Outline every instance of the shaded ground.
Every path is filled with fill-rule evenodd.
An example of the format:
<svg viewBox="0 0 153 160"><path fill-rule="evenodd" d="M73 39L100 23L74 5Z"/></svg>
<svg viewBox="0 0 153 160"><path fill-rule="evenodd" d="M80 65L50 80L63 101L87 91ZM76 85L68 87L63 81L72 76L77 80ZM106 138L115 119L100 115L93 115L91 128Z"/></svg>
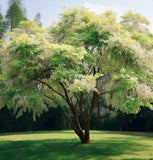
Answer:
<svg viewBox="0 0 153 160"><path fill-rule="evenodd" d="M74 131L54 131L52 132L36 132L18 133L0 134L0 160L59 160L111 160L115 159L120 160L118 159L131 160L143 160L148 159L153 160L153 134L150 133L149 135L144 133L143 134L136 132L118 132L96 131L91 132L92 145L80 144L79 140L73 132Z"/></svg>

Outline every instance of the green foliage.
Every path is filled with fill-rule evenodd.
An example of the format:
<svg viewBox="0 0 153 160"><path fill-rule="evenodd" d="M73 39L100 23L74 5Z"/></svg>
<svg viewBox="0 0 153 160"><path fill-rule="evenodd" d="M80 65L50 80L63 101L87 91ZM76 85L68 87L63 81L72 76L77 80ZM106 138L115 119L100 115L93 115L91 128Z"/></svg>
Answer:
<svg viewBox="0 0 153 160"><path fill-rule="evenodd" d="M91 12L84 8L76 8L65 10L58 22L54 24L46 30L41 28L38 22L32 21L22 22L14 29L10 33L11 40L8 42L4 42L5 46L2 50L3 55L2 62L2 71L1 80L5 85L1 91L0 101L12 99L8 104L17 106L15 110L21 109L21 113L27 109L30 111L33 110L34 115L36 114L40 115L42 111L47 109L44 103L44 100L50 99L52 105L60 104L63 106L69 105L68 98L73 104L77 101L74 96L74 94L80 95L80 91L82 91L88 95L93 94L102 95L103 93L107 93L106 100L114 107L128 113L131 112L137 113L140 105L146 105L151 108L152 108L151 102L153 102L152 82L153 72L153 56L151 49L152 35L148 32L141 33L136 30L131 30L124 25L116 22L116 16L112 11L108 11L100 15ZM16 90L19 87L23 88L24 92L19 94ZM11 95L6 93L9 89L13 88ZM143 43L145 38L149 43L148 45ZM146 36L143 40L142 35ZM139 19L139 18L136 14L136 18Z"/></svg>
<svg viewBox="0 0 153 160"><path fill-rule="evenodd" d="M150 30L147 28L148 24L149 26L150 24L149 20L145 17L138 13L135 13L131 11L129 11L122 16L121 17L122 21L121 21L126 29L130 31L131 33L131 31L144 32L146 33Z"/></svg>
<svg viewBox="0 0 153 160"><path fill-rule="evenodd" d="M148 50L149 50L153 49L153 41L152 37L150 37L147 35L143 33L140 33L134 32L132 38L138 41L142 46Z"/></svg>
<svg viewBox="0 0 153 160"><path fill-rule="evenodd" d="M122 16L120 17L124 20L136 20L144 24L149 25L150 23L147 18L138 13L134 13L131 11L129 11Z"/></svg>

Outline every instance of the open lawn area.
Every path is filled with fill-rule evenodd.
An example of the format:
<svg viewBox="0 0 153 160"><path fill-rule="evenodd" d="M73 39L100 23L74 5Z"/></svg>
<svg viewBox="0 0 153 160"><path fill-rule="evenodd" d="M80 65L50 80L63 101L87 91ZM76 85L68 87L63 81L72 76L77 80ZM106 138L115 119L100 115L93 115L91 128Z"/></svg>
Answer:
<svg viewBox="0 0 153 160"><path fill-rule="evenodd" d="M98 131L91 131L91 138L92 144L81 144L78 138L73 131L45 131L43 132L32 132L16 133L12 133L0 134L0 160L114 160L114 159L118 160L122 159L123 160L144 160L148 159L153 160L153 133L130 132Z"/></svg>

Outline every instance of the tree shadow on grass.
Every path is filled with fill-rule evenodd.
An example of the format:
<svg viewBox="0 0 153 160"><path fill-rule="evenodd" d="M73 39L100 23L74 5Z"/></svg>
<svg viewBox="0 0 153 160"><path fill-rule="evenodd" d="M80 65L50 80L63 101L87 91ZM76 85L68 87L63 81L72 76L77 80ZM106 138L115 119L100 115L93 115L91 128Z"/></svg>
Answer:
<svg viewBox="0 0 153 160"><path fill-rule="evenodd" d="M149 146L143 145L143 146L138 143L130 141L131 140L122 140L124 139L118 140L119 139L107 140L99 141L95 140L91 141L94 143L92 145L86 144L80 144L78 139L46 139L44 140L38 140L16 141L0 141L0 160L90 160L88 159L97 160L107 160L112 159L111 157L119 156L123 154L129 154L133 155L137 152L144 151L145 149L146 151Z"/></svg>

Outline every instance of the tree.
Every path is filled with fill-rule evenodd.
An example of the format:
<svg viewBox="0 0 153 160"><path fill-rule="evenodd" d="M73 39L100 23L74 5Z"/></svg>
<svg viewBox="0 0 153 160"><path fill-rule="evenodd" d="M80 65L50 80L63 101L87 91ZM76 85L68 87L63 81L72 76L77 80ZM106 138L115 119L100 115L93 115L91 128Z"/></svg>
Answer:
<svg viewBox="0 0 153 160"><path fill-rule="evenodd" d="M0 39L2 39L4 35L6 28L6 22L4 20L2 13L0 13Z"/></svg>
<svg viewBox="0 0 153 160"><path fill-rule="evenodd" d="M2 43L1 54L3 54L2 63L2 68L1 83L0 98L1 106L6 105L13 108L20 116L25 110L33 111L33 115L40 115L45 110L47 110L46 102L53 106L60 106L75 132L83 143L91 143L89 131L90 127L90 122L95 106L103 95L107 102L115 108L127 113L137 113L141 104L152 108L151 102L153 101L153 55L150 49L145 46L141 45L141 40L133 37L133 31L128 31L122 23L117 23L115 13L108 11L100 15L91 12L84 8L66 9L58 22L50 26L49 30L42 29L37 22L33 21L21 22L18 27L10 33L11 41ZM87 95L90 99L88 106L89 112L85 112L86 101L84 99ZM80 124L78 114L80 111L84 124L82 127ZM73 118L72 120L67 111L68 109L72 112ZM147 40L151 38L148 34L146 34Z"/></svg>
<svg viewBox="0 0 153 160"><path fill-rule="evenodd" d="M41 20L41 14L38 12L35 16L34 21L38 22L41 26L42 25Z"/></svg>
<svg viewBox="0 0 153 160"><path fill-rule="evenodd" d="M6 17L8 24L9 25L11 30L16 27L18 26L16 25L18 25L20 21L24 21L27 20L26 15L25 17L25 12L26 12L24 8L22 6L21 0L10 0L9 3L9 9L8 9L5 17Z"/></svg>

